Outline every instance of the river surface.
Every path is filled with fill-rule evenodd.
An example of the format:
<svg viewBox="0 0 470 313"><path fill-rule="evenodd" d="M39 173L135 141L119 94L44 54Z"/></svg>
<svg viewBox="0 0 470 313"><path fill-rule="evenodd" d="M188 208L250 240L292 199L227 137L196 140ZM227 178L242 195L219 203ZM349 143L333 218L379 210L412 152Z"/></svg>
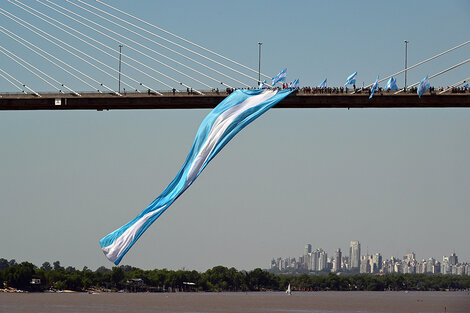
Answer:
<svg viewBox="0 0 470 313"><path fill-rule="evenodd" d="M33 312L40 313L77 313L82 312L117 313L142 312L195 313L212 312L235 313L256 313L260 312L291 313L360 313L373 312L396 313L400 312L421 313L445 312L452 313L470 313L470 292L314 292L295 292L290 296L282 292L250 292L248 293L102 293L98 294L76 293L46 293L0 294L0 313L7 313Z"/></svg>

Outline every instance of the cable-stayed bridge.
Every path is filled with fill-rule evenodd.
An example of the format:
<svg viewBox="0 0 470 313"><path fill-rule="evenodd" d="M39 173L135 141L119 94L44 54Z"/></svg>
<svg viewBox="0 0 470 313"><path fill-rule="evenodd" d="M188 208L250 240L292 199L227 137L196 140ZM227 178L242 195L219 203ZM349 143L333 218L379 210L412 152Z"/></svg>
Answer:
<svg viewBox="0 0 470 313"><path fill-rule="evenodd" d="M262 80L271 80L271 76L252 68L160 27L149 23L101 0L68 0L60 1L40 0L32 1L6 0L0 10L0 110L45 110L168 109L211 108L217 105L232 89L257 87ZM294 108L358 108L373 107L382 108L405 107L470 107L470 93L453 93L452 89L464 85L470 78L462 77L462 81L449 83L449 88L442 90L432 90L420 98L412 90L419 82L409 85L407 91L379 91L369 101L369 91L372 84L362 88L350 89L331 88L323 90L311 89L290 96L275 107ZM470 40L382 78L380 83L468 45ZM467 59L430 76L431 79L468 63Z"/></svg>

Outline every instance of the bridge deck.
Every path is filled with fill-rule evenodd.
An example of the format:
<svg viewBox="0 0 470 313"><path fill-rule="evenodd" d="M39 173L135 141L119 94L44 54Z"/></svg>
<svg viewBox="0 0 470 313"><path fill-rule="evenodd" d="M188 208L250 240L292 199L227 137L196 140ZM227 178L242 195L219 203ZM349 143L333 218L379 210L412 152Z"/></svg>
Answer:
<svg viewBox="0 0 470 313"><path fill-rule="evenodd" d="M195 95L179 94L173 95L169 93L162 96L143 93L126 94L121 97L115 95L94 93L92 94L84 94L80 97L66 94L44 94L40 97L18 94L2 94L0 98L0 110L117 110L140 109L209 109L214 107L228 95L212 93L201 95ZM420 99L415 93L394 95L386 92L376 94L370 101L367 94L304 94L300 93L289 96L278 104L275 108L447 108L470 107L470 93L456 94L447 93L442 95L432 94L426 94Z"/></svg>

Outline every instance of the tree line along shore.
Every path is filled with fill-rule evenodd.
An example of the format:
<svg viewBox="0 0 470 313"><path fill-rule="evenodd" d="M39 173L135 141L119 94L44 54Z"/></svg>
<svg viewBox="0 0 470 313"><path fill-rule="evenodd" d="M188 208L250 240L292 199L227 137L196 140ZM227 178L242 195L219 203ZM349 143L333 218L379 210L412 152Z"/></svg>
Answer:
<svg viewBox="0 0 470 313"><path fill-rule="evenodd" d="M115 292L119 291L134 292L146 292L205 291L209 292L220 291L284 291L290 283L292 291L379 291L390 290L399 291L403 290L418 291L470 290L470 276L411 274L390 274L384 275L362 274L340 275L330 273L325 275L310 275L304 274L298 275L274 274L259 268L249 271L239 271L232 267L217 266L203 272L183 270L170 270L164 269L144 270L127 265L111 268L101 267L94 271L86 267L80 270L71 267L63 268L58 261L52 264L45 262L40 268L29 262L17 263L13 260L0 259L0 292L11 292L26 291L30 292L59 291L94 292Z"/></svg>

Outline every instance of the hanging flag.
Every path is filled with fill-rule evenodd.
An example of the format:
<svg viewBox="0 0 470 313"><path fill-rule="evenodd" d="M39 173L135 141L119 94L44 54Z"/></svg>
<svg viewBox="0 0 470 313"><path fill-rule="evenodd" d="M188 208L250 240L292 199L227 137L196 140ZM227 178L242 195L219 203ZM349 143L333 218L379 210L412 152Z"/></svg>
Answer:
<svg viewBox="0 0 470 313"><path fill-rule="evenodd" d="M188 156L182 167L174 179L163 192L145 209L133 220L109 234L100 240L100 246L108 259L118 265L123 257L144 232L197 178L208 164L233 137L245 127L291 93L294 90L258 89L252 90L236 90L226 98L206 116L200 126Z"/></svg>
<svg viewBox="0 0 470 313"><path fill-rule="evenodd" d="M376 90L377 88L378 90L379 84L379 76L377 76L376 80L371 89L371 93L369 97L370 100L373 96Z"/></svg>
<svg viewBox="0 0 470 313"><path fill-rule="evenodd" d="M345 85L344 83L344 86L347 86L349 84L354 85L356 82L356 78L357 72L356 72L352 74L347 78Z"/></svg>
<svg viewBox="0 0 470 313"><path fill-rule="evenodd" d="M387 90L398 90L398 87L396 83L396 79L392 77L388 80L388 81L385 88Z"/></svg>
<svg viewBox="0 0 470 313"><path fill-rule="evenodd" d="M327 78L325 78L323 82L319 85L318 84L318 88L327 88Z"/></svg>
<svg viewBox="0 0 470 313"><path fill-rule="evenodd" d="M427 75L425 78L423 78L419 85L417 89L418 96L421 97L430 87L430 83Z"/></svg>
<svg viewBox="0 0 470 313"><path fill-rule="evenodd" d="M287 76L287 68L283 70L278 74L274 77L272 79L272 86L274 86L277 82L281 81L285 81Z"/></svg>
<svg viewBox="0 0 470 313"><path fill-rule="evenodd" d="M289 84L288 88L294 89L299 87L299 79L297 79L295 80Z"/></svg>

